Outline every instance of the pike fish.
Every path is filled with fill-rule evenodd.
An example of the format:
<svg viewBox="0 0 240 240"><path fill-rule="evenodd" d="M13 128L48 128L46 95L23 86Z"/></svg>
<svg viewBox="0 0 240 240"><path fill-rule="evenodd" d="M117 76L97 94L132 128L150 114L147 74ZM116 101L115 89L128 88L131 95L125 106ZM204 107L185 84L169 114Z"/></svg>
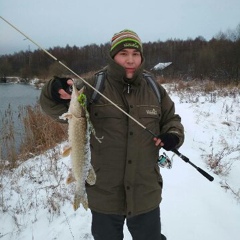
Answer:
<svg viewBox="0 0 240 240"><path fill-rule="evenodd" d="M88 208L88 200L85 185L86 182L91 185L94 185L96 181L96 175L92 166L90 162L91 161L90 142L90 136L93 131L94 136L95 134L94 129L90 121L86 106L86 97L83 93L84 87L79 91L77 89L73 83L73 88L72 95L68 111L59 117L62 119L68 120L68 138L69 146L63 151L63 156L70 154L72 169L73 180L69 176L68 182L76 181L76 186L73 205L74 210L78 209L81 203L86 211Z"/></svg>

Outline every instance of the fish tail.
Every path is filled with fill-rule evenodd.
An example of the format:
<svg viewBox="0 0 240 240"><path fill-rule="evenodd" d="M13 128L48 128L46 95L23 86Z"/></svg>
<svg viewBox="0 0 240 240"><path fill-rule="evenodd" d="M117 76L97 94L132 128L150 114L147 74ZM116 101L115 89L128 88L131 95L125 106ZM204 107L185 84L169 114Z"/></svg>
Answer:
<svg viewBox="0 0 240 240"><path fill-rule="evenodd" d="M77 194L75 194L74 199L73 207L75 211L79 208L80 204L80 202L83 206L86 211L88 208L88 203L87 196L85 193L84 196L81 196Z"/></svg>

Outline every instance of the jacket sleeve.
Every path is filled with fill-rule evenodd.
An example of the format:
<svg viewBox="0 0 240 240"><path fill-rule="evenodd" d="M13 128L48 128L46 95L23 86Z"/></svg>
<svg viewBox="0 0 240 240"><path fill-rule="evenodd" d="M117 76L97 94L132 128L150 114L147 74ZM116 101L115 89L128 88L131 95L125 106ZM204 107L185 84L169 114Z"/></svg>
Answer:
<svg viewBox="0 0 240 240"><path fill-rule="evenodd" d="M42 89L40 96L40 105L43 111L52 118L59 122L66 123L67 121L60 119L59 116L68 111L68 108L69 104L63 103L59 103L54 100L53 100L51 92L52 86L54 79L52 79L45 83L45 84L43 88Z"/></svg>
<svg viewBox="0 0 240 240"><path fill-rule="evenodd" d="M181 117L177 114L175 112L175 105L174 103L169 96L166 91L161 85L160 87L161 97L161 101L162 117L160 123L160 133L172 133L178 136L179 140L179 144L177 146L178 149L183 143L184 141L184 128L181 122Z"/></svg>

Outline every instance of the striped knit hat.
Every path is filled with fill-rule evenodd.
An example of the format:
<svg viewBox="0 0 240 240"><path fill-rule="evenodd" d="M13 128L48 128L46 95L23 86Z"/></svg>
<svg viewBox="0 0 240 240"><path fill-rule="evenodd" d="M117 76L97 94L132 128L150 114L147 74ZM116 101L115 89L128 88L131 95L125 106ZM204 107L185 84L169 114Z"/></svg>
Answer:
<svg viewBox="0 0 240 240"><path fill-rule="evenodd" d="M142 56L143 51L142 44L141 40L135 32L128 29L126 29L119 32L120 33L115 33L113 37L112 36L111 44L110 55L112 58L121 50L125 48L130 48L137 49L141 54Z"/></svg>

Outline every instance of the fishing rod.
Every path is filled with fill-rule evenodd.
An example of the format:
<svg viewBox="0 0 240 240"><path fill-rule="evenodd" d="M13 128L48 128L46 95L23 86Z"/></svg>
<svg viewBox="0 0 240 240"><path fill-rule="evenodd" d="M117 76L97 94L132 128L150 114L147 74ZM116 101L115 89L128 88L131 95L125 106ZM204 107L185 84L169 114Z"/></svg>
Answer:
<svg viewBox="0 0 240 240"><path fill-rule="evenodd" d="M117 105L94 87L90 84L84 79L67 66L59 60L48 51L41 46L24 33L21 31L19 29L4 18L1 15L0 18L13 28L31 42L57 62L79 79L81 80L88 86L109 102L115 107L132 120L142 128L154 137L158 138L158 136L148 129L142 124ZM188 163L192 166L205 177L210 181L212 181L215 179L214 178L202 169L198 167L190 161L187 157L180 153L177 149L173 149L172 152L173 152L177 155L183 160L187 163Z"/></svg>

